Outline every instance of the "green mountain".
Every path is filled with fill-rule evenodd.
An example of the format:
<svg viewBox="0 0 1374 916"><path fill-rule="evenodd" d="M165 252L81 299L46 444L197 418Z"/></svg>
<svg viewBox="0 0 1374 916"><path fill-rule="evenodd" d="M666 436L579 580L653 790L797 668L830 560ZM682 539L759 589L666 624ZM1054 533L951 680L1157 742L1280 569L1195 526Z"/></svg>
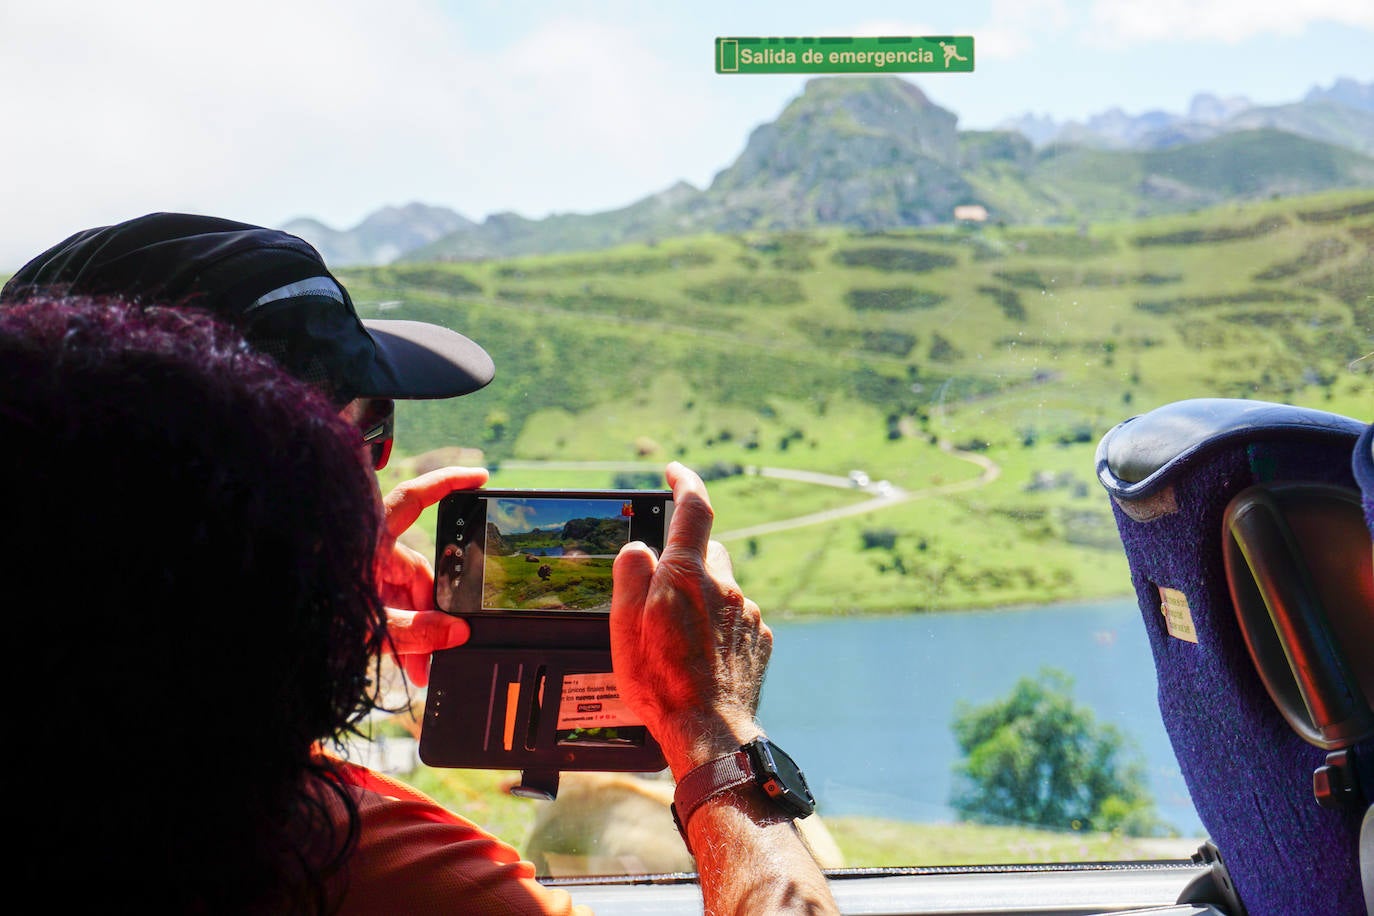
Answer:
<svg viewBox="0 0 1374 916"><path fill-rule="evenodd" d="M501 486L610 486L613 471L529 470L521 461L647 462L650 469L676 458L711 476L722 535L862 500L864 493L739 474L748 465L823 472L842 479L854 468L909 493L962 489L839 523L729 539L742 585L766 605L801 612L997 606L1106 594L1129 580L1106 502L1092 477L1093 446L1110 425L1164 403L1203 395L1303 403L1370 420L1374 397L1369 355L1374 334L1374 189L1216 206L1195 213L1055 227L980 225L705 234L601 251L443 264L408 264L340 271L362 315L433 321L467 333L492 352L498 377L484 390L458 399L407 402L399 413L396 475L411 455L458 444L482 449ZM1196 189L1215 181L1225 194L1268 182L1254 144L1234 145L1253 178L1232 159L1169 151L1106 161L1130 164L1129 181L1155 174ZM1088 195L1082 151L1042 158L990 134L959 146L1011 169L1060 167L1066 194ZM942 442L1001 468L995 480L984 478L986 466L946 452Z"/></svg>
<svg viewBox="0 0 1374 916"><path fill-rule="evenodd" d="M955 114L931 102L915 85L896 77L834 78L813 78L775 120L754 129L742 154L704 190L682 183L621 209L593 214L562 214L535 221L512 214L496 214L405 254L406 261L449 261L596 249L706 232L781 231L836 226L873 230L954 223L957 205L982 205L991 220L1024 225L1048 225L1185 212L1224 201L1255 200L1374 185L1374 158L1336 144L1265 125L1160 149L1134 150L1055 144L1038 150L1021 134L1011 131L959 132ZM1373 115L1332 102L1306 102L1297 107L1309 133L1319 127L1335 140L1341 136L1341 112L1367 120ZM1290 126L1297 114L1269 119Z"/></svg>
<svg viewBox="0 0 1374 916"><path fill-rule="evenodd" d="M1310 138L1374 156L1374 110L1359 109L1335 101L1320 99L1279 106L1257 108L1238 114L1225 124L1229 130L1270 128Z"/></svg>
<svg viewBox="0 0 1374 916"><path fill-rule="evenodd" d="M972 173L992 212L1013 222L1037 222L1036 215L1050 208L1059 220L1087 221L1186 212L1228 201L1251 201L1308 194L1332 189L1374 187L1374 159L1352 151L1271 128L1227 134L1195 144L1150 151L1110 151L1071 146L1052 146L1035 155L1034 161L1008 176L1004 169L999 186L987 186L988 167L977 168ZM1018 189L1035 188L1035 195L1019 205L1013 196Z"/></svg>
<svg viewBox="0 0 1374 916"><path fill-rule="evenodd" d="M1374 318L1370 253L1374 253L1374 189L1216 207L1191 214L1051 228L986 225L883 230L819 229L701 235L602 251L451 264L408 264L341 271L361 314L432 321L467 332L492 352L501 378L482 392L452 401L408 405L406 442L418 450L461 444L483 447L491 457L541 457L517 444L524 435L564 443L557 451L585 459L630 459L643 446L624 436L610 453L578 450L575 440L600 441L597 416L628 390L645 391L670 378L673 404L732 405L762 417L775 399L816 398L797 389L797 378L900 419L938 390L948 410L965 401L992 415L1000 394L1034 387L1040 398L1076 404L1038 434L1064 436L1095 416L1109 418L1127 405L1206 394L1287 400L1328 384L1369 351ZM699 448L706 438L736 444L758 436L728 423L694 432L674 428L677 408L628 422L664 448ZM1233 339L1250 355L1239 363L1216 342ZM772 419L769 436L786 437L786 420ZM1156 153L1173 168L1203 167ZM997 435L1016 438L1017 424L1009 421ZM577 419L551 424L545 411Z"/></svg>
<svg viewBox="0 0 1374 916"><path fill-rule="evenodd" d="M930 102L916 86L896 78L833 79L810 80L803 95L791 103L777 120L755 129L739 159L717 176L706 193L715 228L791 229L819 225L844 225L870 229L948 222L955 206L972 200L973 190L960 172L960 150L956 115Z"/></svg>
<svg viewBox="0 0 1374 916"><path fill-rule="evenodd" d="M452 233L439 240L410 251L399 260L414 262L479 259L514 255L601 249L624 243L700 232L705 221L693 218L693 211L703 200L702 192L684 181L666 190L620 209L594 214L556 214L536 221L513 213L494 213L479 225Z"/></svg>

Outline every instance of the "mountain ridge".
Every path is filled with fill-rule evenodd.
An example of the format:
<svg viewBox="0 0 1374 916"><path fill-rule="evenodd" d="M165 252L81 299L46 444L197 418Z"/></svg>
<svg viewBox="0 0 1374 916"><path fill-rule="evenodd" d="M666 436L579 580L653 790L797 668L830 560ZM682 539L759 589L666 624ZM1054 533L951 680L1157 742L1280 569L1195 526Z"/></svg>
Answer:
<svg viewBox="0 0 1374 916"><path fill-rule="evenodd" d="M472 220L448 208L412 202L401 206L386 206L370 214L349 230L337 230L313 218L302 217L290 221L280 228L302 238L317 248L328 263L339 265L366 264L375 265L389 263L407 252L457 231L477 226Z"/></svg>
<svg viewBox="0 0 1374 916"><path fill-rule="evenodd" d="M1152 111L1136 117L1114 108L1077 125L1028 116L1011 129L959 131L957 115L930 100L916 84L895 76L812 78L775 119L752 129L743 151L702 189L682 181L621 208L588 214L567 213L532 219L510 212L489 214L480 224L446 209L412 205L378 211L353 230L342 232L302 219L285 227L319 246L328 263L343 266L409 261L450 261L586 250L696 233L800 229L830 224L872 230L955 222L955 208L1009 223L1069 223L1176 212L1233 198L1250 199L1374 185L1374 85L1343 78L1328 88L1313 87L1301 102L1258 108L1243 97L1194 96L1186 116ZM1262 176L1262 180L1235 181L1236 172Z"/></svg>
<svg viewBox="0 0 1374 916"><path fill-rule="evenodd" d="M1331 138L1307 132L1308 110L1335 105L1345 117L1356 111L1374 118L1374 80L1367 85L1346 77L1337 79L1330 88L1312 87L1301 100L1274 105L1257 105L1245 96L1220 97L1211 93L1197 93L1191 100L1186 115L1154 109L1133 116L1117 106L1084 119L1058 122L1044 115L1025 114L1002 121L997 128L1021 131L1038 149L1059 141L1112 149L1154 149L1256 126L1273 126L1318 139ZM1359 151L1374 155L1374 123L1356 117L1364 126L1354 143Z"/></svg>

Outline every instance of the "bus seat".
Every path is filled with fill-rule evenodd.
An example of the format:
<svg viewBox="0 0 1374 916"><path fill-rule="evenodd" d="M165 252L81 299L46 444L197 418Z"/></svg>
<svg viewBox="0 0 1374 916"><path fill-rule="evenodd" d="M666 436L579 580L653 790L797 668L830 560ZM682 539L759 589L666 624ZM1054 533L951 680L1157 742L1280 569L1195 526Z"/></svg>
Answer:
<svg viewBox="0 0 1374 916"><path fill-rule="evenodd" d="M1359 784L1374 753L1369 707L1369 653L1348 643L1368 633L1374 613L1371 589L1358 580L1370 576L1369 526L1361 524L1350 456L1366 424L1324 411L1239 399L1207 398L1176 402L1118 424L1101 439L1096 458L1098 478L1110 495L1156 667L1160 712L1195 807L1249 916L1367 914L1360 875L1359 833L1373 783ZM1362 555L1365 566L1342 567ZM1281 608L1271 617L1266 600Z"/></svg>
<svg viewBox="0 0 1374 916"><path fill-rule="evenodd" d="M1356 445L1352 462L1352 470L1362 493L1362 502L1366 523L1374 541L1374 425L1370 425ZM1366 908L1369 913L1374 913L1374 798L1371 798L1363 819L1359 843L1363 890ZM1374 554L1374 545L1370 550Z"/></svg>
<svg viewBox="0 0 1374 916"><path fill-rule="evenodd" d="M1352 471L1361 490L1363 510L1368 527L1374 534L1374 425L1371 425L1362 435L1355 448L1352 463Z"/></svg>

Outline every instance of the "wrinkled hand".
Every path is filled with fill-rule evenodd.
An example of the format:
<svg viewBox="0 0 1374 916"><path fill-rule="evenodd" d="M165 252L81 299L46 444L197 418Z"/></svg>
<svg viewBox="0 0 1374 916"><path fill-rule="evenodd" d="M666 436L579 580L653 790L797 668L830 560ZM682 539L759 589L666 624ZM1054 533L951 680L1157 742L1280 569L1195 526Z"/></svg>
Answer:
<svg viewBox="0 0 1374 916"><path fill-rule="evenodd" d="M400 484L384 497L385 524L378 548L376 566L378 586L386 610L394 654L411 682L417 686L428 684L429 659L432 652L463 644L469 637L469 628L465 621L436 610L433 601L434 573L430 560L397 540L419 517L424 510L452 491L477 488L488 480L487 470L478 468L449 467L436 470Z"/></svg>
<svg viewBox="0 0 1374 916"><path fill-rule="evenodd" d="M731 752L761 732L754 722L766 667L772 650L772 631L763 622L757 604L741 595L725 547L709 539L713 514L703 481L693 472L675 462L667 467L667 479L674 492L674 512L661 558L639 541L625 546L615 560L610 624L613 664L622 697L660 743L676 777L706 760Z"/></svg>

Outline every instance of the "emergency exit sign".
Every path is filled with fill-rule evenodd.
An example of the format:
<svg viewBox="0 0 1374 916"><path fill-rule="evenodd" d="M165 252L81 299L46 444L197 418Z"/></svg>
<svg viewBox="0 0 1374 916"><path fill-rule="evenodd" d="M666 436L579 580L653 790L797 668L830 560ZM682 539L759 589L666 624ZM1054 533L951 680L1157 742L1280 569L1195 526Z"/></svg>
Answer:
<svg viewBox="0 0 1374 916"><path fill-rule="evenodd" d="M837 37L716 38L716 70L718 74L939 72L972 72L974 68L974 40L972 36L944 36L847 38Z"/></svg>

